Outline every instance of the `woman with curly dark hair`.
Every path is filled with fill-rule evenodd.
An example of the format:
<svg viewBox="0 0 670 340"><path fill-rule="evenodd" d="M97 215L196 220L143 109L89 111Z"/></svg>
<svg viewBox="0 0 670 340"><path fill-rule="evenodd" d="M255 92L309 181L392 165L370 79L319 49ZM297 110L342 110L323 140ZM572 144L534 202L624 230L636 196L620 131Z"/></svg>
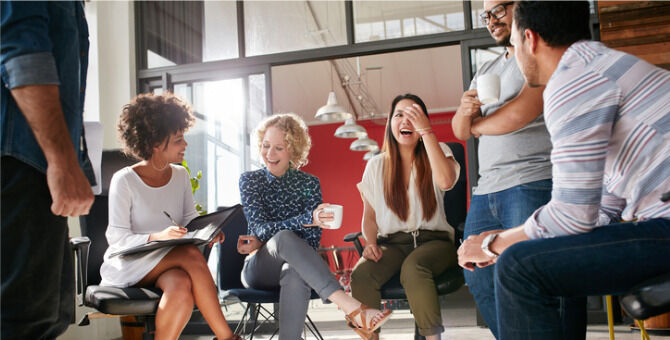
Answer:
<svg viewBox="0 0 670 340"><path fill-rule="evenodd" d="M183 226L197 216L188 173L183 167L172 164L182 162L187 144L183 135L194 122L191 109L185 102L169 93L160 95L148 94L139 95L123 108L118 125L119 137L124 146L124 152L142 160L138 163L120 170L114 174L110 184L109 197L109 223L106 234L109 245L101 269L102 285L121 287L157 287L163 291L156 315L156 339L177 339L190 317L195 303L218 339L239 339L230 329L219 306L216 288L204 257L200 250L194 245L184 245L160 248L151 252L125 256L110 256L110 254L151 241L182 238L188 232ZM224 241L222 233L211 244ZM169 213L174 223L164 215L164 211Z"/></svg>

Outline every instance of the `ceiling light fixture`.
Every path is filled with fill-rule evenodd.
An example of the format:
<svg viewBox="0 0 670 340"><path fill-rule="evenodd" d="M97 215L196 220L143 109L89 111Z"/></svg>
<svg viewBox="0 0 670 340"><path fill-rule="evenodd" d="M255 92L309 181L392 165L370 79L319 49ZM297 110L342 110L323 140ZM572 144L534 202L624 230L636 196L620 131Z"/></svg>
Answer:
<svg viewBox="0 0 670 340"><path fill-rule="evenodd" d="M357 124L353 118L350 118L345 121L345 125L339 126L334 135L339 138L356 138L364 136L368 136L366 130L361 126Z"/></svg>
<svg viewBox="0 0 670 340"><path fill-rule="evenodd" d="M333 88L332 62L328 61L331 66L331 88L326 105L322 106L316 113L315 118L325 122L331 122L342 121L352 117L352 114L346 111L346 109L339 105Z"/></svg>
<svg viewBox="0 0 670 340"><path fill-rule="evenodd" d="M378 146L377 142L367 137L367 134L366 136L360 137L356 140L350 145L350 150L355 151L368 151L379 150L379 146Z"/></svg>

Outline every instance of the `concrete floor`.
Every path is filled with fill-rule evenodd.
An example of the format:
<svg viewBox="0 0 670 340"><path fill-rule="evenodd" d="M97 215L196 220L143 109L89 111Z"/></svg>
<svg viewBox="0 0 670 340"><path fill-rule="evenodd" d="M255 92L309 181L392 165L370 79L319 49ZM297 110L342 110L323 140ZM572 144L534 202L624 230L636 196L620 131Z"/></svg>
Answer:
<svg viewBox="0 0 670 340"><path fill-rule="evenodd" d="M466 340L495 340L488 329L476 326L476 314L473 300L466 288L464 286L461 291L448 295L442 303L443 308L442 312L443 322L446 329L442 335L442 339ZM324 338L328 340L350 340L361 339L346 326L343 313L333 304L323 304L317 300L313 300L310 305L309 314ZM395 310L390 321L385 324L381 333L381 340L387 340L413 339L414 329L414 321L408 310ZM609 340L607 325L589 325L586 340ZM615 340L636 340L641 338L639 332L632 331L628 325L615 325ZM226 318L230 320L239 320L243 311L241 305L230 305L225 312ZM211 340L212 336L183 335L180 339L191 340ZM670 340L670 336L651 335L651 340ZM270 334L256 334L253 339L265 340L269 338ZM307 332L306 339L316 339L313 335Z"/></svg>

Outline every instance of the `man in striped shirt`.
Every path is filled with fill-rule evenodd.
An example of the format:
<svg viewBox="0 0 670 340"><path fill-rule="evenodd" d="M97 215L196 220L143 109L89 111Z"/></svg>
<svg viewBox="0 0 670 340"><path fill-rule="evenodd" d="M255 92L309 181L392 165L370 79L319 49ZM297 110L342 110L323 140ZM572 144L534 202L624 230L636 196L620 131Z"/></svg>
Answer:
<svg viewBox="0 0 670 340"><path fill-rule="evenodd" d="M662 193L670 191L670 72L656 67L631 55L610 49L598 42L582 40L588 30L589 8L587 2L521 1L515 8L512 38L520 68L530 86L547 85L543 95L545 120L552 140L553 191L551 202L538 209L522 226L499 233L491 232L469 237L459 249L459 264L467 269L497 262L495 282L500 339L563 339L568 325L562 324L556 307L560 297L619 294L646 280L670 271L670 202L661 202Z"/></svg>

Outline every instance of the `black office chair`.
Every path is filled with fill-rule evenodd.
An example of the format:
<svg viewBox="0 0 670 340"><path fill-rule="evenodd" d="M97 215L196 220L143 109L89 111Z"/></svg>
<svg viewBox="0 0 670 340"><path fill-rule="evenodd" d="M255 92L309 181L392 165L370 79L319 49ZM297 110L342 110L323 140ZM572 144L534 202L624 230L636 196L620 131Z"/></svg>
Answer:
<svg viewBox="0 0 670 340"><path fill-rule="evenodd" d="M445 211L449 224L455 228L455 243L458 248L459 242L463 234L465 219L467 211L467 183L465 157L465 152L462 144L458 143L447 143L451 149L455 159L460 165L460 173L458 181L450 191L445 192L444 201ZM464 285L464 278L461 267L456 266L447 270L434 278L438 295L445 295L455 291ZM397 274L381 287L381 295L383 300L391 300L396 299L403 300L407 299L404 289L400 282L400 275ZM361 232L347 234L344 238L344 241L353 242L359 256L362 256L363 248L360 240ZM426 339L418 333L418 327L415 323L415 339Z"/></svg>
<svg viewBox="0 0 670 340"><path fill-rule="evenodd" d="M219 273L217 285L223 291L220 295L224 301L245 303L246 307L243 316L235 330L235 334L246 334L250 321L249 340L253 340L254 334L262 324L275 318L275 313L262 306L263 303L279 303L279 289L270 291L245 288L241 282L241 274L245 256L237 252L237 242L239 235L247 235L247 220L242 212L231 217L232 221L224 230L226 237L224 242L219 248ZM308 314L305 325L312 335L318 339L323 340L322 336ZM319 299L318 295L313 289L311 299ZM269 339L272 339L278 331L276 327ZM258 322L259 317L263 317L264 321Z"/></svg>
<svg viewBox="0 0 670 340"><path fill-rule="evenodd" d="M136 160L129 158L119 151L103 151L101 168L102 188L101 194L95 196L94 202L88 215L80 217L81 232L83 236L71 239L72 244L76 259L77 285L76 291L80 306L82 305L94 308L100 312L88 313L79 321L79 326L89 325L91 319L106 317L110 315L135 315L138 323L144 324L145 330L143 334L143 340L153 339L155 314L162 291L156 288L125 288L103 287L99 286L101 279L99 270L103 262L103 257L108 245L105 235L108 222L108 199L109 185L112 175L121 168L134 164Z"/></svg>
<svg viewBox="0 0 670 340"><path fill-rule="evenodd" d="M621 305L626 313L635 319L642 333L644 339L649 339L647 334L641 321L662 314L670 312L670 272L651 279L650 279L635 287L627 294L622 297L620 301ZM670 192L666 192L661 199L665 202L670 201Z"/></svg>

